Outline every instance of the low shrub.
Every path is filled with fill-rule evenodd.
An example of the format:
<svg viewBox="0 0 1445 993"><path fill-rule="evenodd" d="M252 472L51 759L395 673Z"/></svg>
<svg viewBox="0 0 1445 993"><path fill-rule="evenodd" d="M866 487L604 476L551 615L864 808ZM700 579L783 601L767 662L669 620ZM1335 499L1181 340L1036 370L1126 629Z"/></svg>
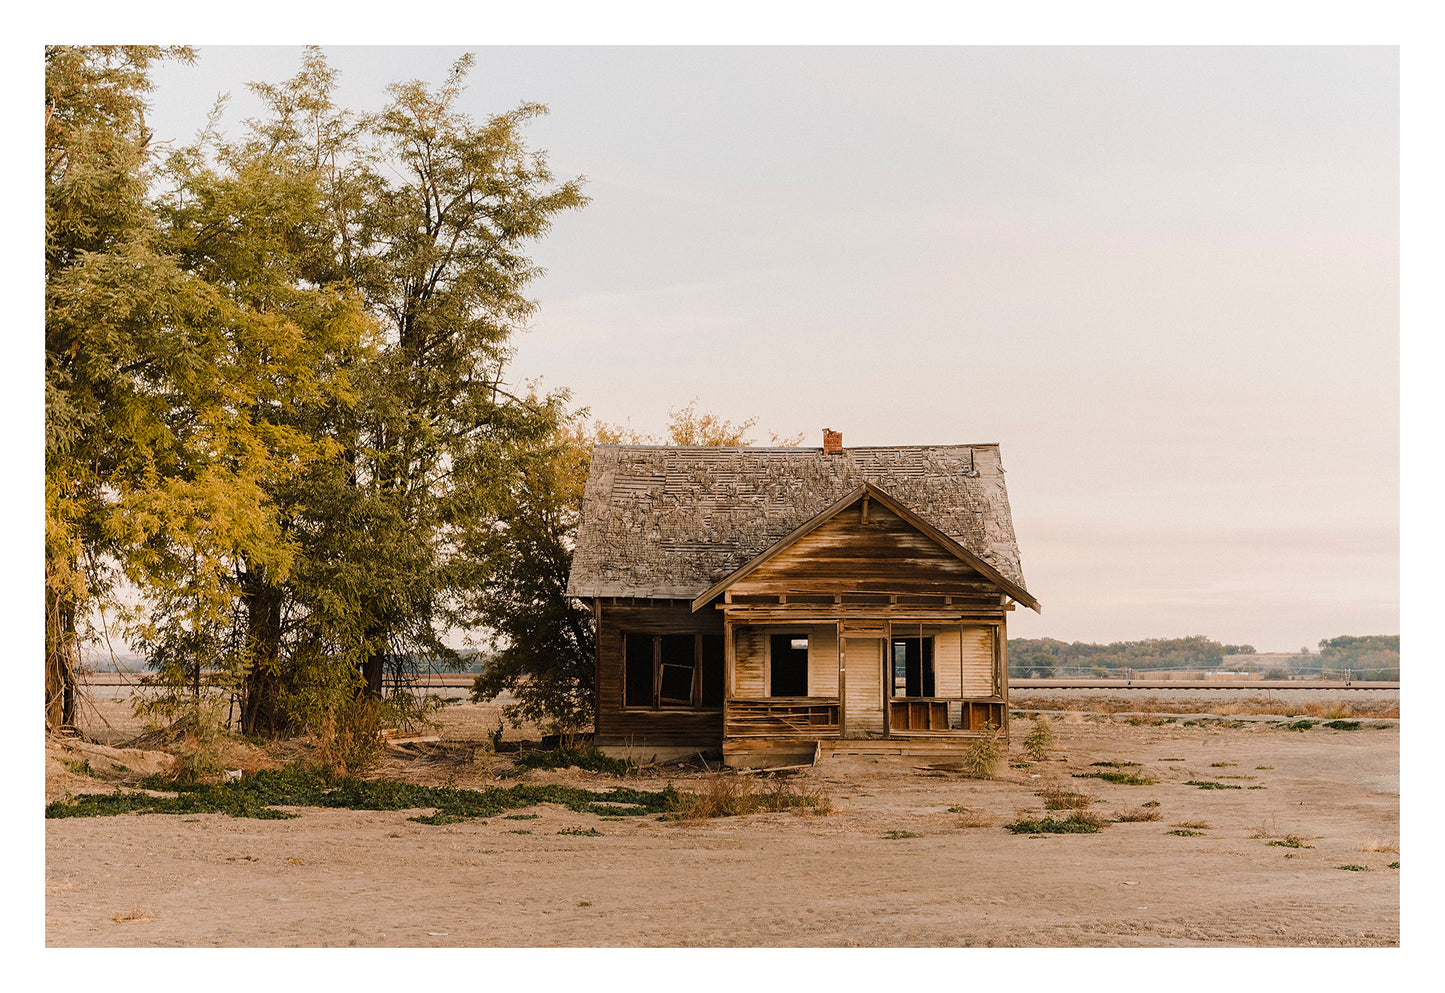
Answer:
<svg viewBox="0 0 1445 993"><path fill-rule="evenodd" d="M960 772L968 778L992 780L997 778L995 770L1005 756L1004 746L996 739L997 730L991 725L985 725L984 732L991 732L988 737L980 738L969 745L960 756L959 763Z"/></svg>
<svg viewBox="0 0 1445 993"><path fill-rule="evenodd" d="M1032 729L1022 742L1022 749L1028 757L1036 761L1044 761L1053 747L1055 739L1054 733L1049 723L1042 720L1034 720Z"/></svg>
<svg viewBox="0 0 1445 993"><path fill-rule="evenodd" d="M1117 822L1150 822L1162 820L1162 814L1156 809L1141 807L1130 811L1117 811L1112 815L1111 819Z"/></svg>
<svg viewBox="0 0 1445 993"><path fill-rule="evenodd" d="M1039 820L1022 820L1006 825L1007 830L1016 834L1083 833L1097 833L1106 823L1100 818L1085 811L1076 811L1062 821L1049 818Z"/></svg>

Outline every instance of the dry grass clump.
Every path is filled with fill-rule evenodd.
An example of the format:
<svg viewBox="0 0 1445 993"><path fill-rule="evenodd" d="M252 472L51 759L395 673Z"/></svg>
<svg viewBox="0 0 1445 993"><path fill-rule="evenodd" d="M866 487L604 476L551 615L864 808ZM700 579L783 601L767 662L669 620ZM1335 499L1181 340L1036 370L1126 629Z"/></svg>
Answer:
<svg viewBox="0 0 1445 993"><path fill-rule="evenodd" d="M1287 834L1282 838L1268 841L1267 844L1271 846L1282 847L1297 849L1309 849L1315 847L1306 843L1302 837L1292 834Z"/></svg>
<svg viewBox="0 0 1445 993"><path fill-rule="evenodd" d="M380 763L384 747L382 735L383 723L381 704L377 701L366 697L357 697L336 708L328 708L324 713L312 737L317 763L329 771L339 775L358 775L371 770Z"/></svg>
<svg viewBox="0 0 1445 993"><path fill-rule="evenodd" d="M834 809L833 803L821 786L809 787L806 782L799 781L795 784L784 778L774 778L762 789L757 777L718 772L704 778L699 790L681 793L671 814L674 819L684 822L695 822L712 818L791 810L799 813L830 814Z"/></svg>
<svg viewBox="0 0 1445 993"><path fill-rule="evenodd" d="M1132 810L1116 811L1110 817L1116 822L1150 822L1162 820L1162 815L1157 809L1140 807Z"/></svg>
<svg viewBox="0 0 1445 993"><path fill-rule="evenodd" d="M114 922L121 923L141 921L150 919L151 915L149 909L139 904L135 904L129 911L115 913L111 918Z"/></svg>
<svg viewBox="0 0 1445 993"><path fill-rule="evenodd" d="M1171 824L1171 827L1176 828L1195 830L1207 830L1211 828L1206 822L1200 821L1185 821Z"/></svg>
<svg viewBox="0 0 1445 993"><path fill-rule="evenodd" d="M1362 852L1373 853L1399 853L1398 842L1391 842L1376 838L1370 838L1361 843L1358 850Z"/></svg>
<svg viewBox="0 0 1445 993"><path fill-rule="evenodd" d="M955 823L961 827L990 827L997 824L997 819L977 810L961 806L948 807L948 812L960 816Z"/></svg>
<svg viewBox="0 0 1445 993"><path fill-rule="evenodd" d="M1088 794L1067 790L1056 784L1054 784L1037 791L1036 795L1043 798L1045 810L1085 810L1099 798L1096 794Z"/></svg>

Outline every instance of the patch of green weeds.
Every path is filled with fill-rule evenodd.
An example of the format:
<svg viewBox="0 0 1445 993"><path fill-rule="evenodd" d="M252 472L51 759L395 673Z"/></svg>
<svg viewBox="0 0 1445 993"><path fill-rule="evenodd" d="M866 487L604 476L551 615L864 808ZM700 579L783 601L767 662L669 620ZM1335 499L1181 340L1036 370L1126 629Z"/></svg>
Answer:
<svg viewBox="0 0 1445 993"><path fill-rule="evenodd" d="M1396 860L1395 862L1389 863L1387 867L1391 869L1396 869L1397 871L1400 867L1400 862Z"/></svg>
<svg viewBox="0 0 1445 993"><path fill-rule="evenodd" d="M1219 775L1215 778L1222 780L1242 780L1251 781L1256 779L1257 777L1246 775Z"/></svg>
<svg viewBox="0 0 1445 993"><path fill-rule="evenodd" d="M1336 730L1347 731L1352 731L1357 730L1362 726L1360 721L1334 720L1325 723L1323 726Z"/></svg>
<svg viewBox="0 0 1445 993"><path fill-rule="evenodd" d="M1098 772L1074 774L1074 778L1094 778L1103 780L1111 783L1125 785L1156 785L1157 780L1138 773L1111 771L1106 772Z"/></svg>
<svg viewBox="0 0 1445 993"><path fill-rule="evenodd" d="M443 824L465 819L494 816L543 803L556 803L576 812L600 815L662 813L677 806L681 794L670 784L660 792L618 788L597 792L559 785L518 785L479 791L414 785L386 779L366 780L349 776L337 776L318 769L294 766L217 784L187 784L152 776L140 783L142 789L175 792L173 797L119 791L109 794L84 794L68 802L58 801L45 806L45 817L110 816L131 812L180 814L215 813L262 819L280 819L298 816L275 808L284 806L384 811L431 808L435 813L412 819L420 823Z"/></svg>
<svg viewBox="0 0 1445 993"><path fill-rule="evenodd" d="M1266 843L1270 846L1281 847L1295 849L1310 849L1315 847L1304 842L1301 837L1290 834L1281 839L1270 840Z"/></svg>
<svg viewBox="0 0 1445 993"><path fill-rule="evenodd" d="M533 832L529 829L511 829L506 832L509 833L519 835L531 835Z"/></svg>
<svg viewBox="0 0 1445 993"><path fill-rule="evenodd" d="M1286 729L1301 732L1310 730L1321 722L1304 719L1283 725Z"/></svg>
<svg viewBox="0 0 1445 993"><path fill-rule="evenodd" d="M1154 800L1144 802L1141 806L1147 808L1151 808L1161 806L1158 800Z"/></svg>
<svg viewBox="0 0 1445 993"><path fill-rule="evenodd" d="M88 759L77 761L72 760L60 759L61 764L68 770L75 774L95 778L100 778L100 774L93 770Z"/></svg>
<svg viewBox="0 0 1445 993"><path fill-rule="evenodd" d="M881 837L886 840L898 840L923 837L924 835L914 832L903 830L891 830L884 833Z"/></svg>
<svg viewBox="0 0 1445 993"><path fill-rule="evenodd" d="M1262 785L1253 785L1248 787L1248 789L1253 790L1263 790L1267 788L1266 786Z"/></svg>
<svg viewBox="0 0 1445 993"><path fill-rule="evenodd" d="M1260 765L1255 767L1257 771L1271 771L1275 768L1271 765Z"/></svg>
<svg viewBox="0 0 1445 993"><path fill-rule="evenodd" d="M1211 789L1215 790L1224 789L1242 789L1239 785L1221 783L1213 781L1188 781L1184 784L1194 786L1200 789Z"/></svg>
<svg viewBox="0 0 1445 993"><path fill-rule="evenodd" d="M541 814L532 813L528 814L510 814L504 815L503 819L512 820L530 820L540 818ZM610 816L617 816L615 815L607 815Z"/></svg>
<svg viewBox="0 0 1445 993"><path fill-rule="evenodd" d="M1073 813L1067 818L1059 820L1047 817L1041 820L1021 820L1005 826L1011 833L1035 835L1044 834L1098 833L1106 822L1097 816L1081 810Z"/></svg>
<svg viewBox="0 0 1445 993"><path fill-rule="evenodd" d="M603 836L603 832L598 831L594 828L565 828L556 832L560 835L591 837L598 837Z"/></svg>
<svg viewBox="0 0 1445 993"><path fill-rule="evenodd" d="M1092 763L1090 767L1121 768L1128 768L1139 767L1141 764L1137 762L1127 761L1101 761Z"/></svg>
<svg viewBox="0 0 1445 993"><path fill-rule="evenodd" d="M590 907L593 905L591 901L580 901L575 905L580 908Z"/></svg>
<svg viewBox="0 0 1445 993"><path fill-rule="evenodd" d="M1169 758L1162 758L1157 761L1164 762L1182 762L1185 760L1182 758L1173 757Z"/></svg>
<svg viewBox="0 0 1445 993"><path fill-rule="evenodd" d="M232 857L228 857L227 861L240 861L255 862L260 860L255 857L247 855L248 856Z"/></svg>
<svg viewBox="0 0 1445 993"><path fill-rule="evenodd" d="M1185 828L1171 829L1166 834L1178 836L1202 836L1205 832Z"/></svg>
<svg viewBox="0 0 1445 993"><path fill-rule="evenodd" d="M585 770L621 777L637 772L637 763L626 760L608 757L595 749L567 748L558 748L553 750L521 753L513 759L514 767L510 774L520 775L522 771L530 769L554 770L574 767Z"/></svg>
<svg viewBox="0 0 1445 993"><path fill-rule="evenodd" d="M1347 871L1357 872L1370 871L1369 867L1367 866L1356 864L1346 864L1342 865L1336 866L1337 869Z"/></svg>
<svg viewBox="0 0 1445 993"><path fill-rule="evenodd" d="M1238 763L1230 762L1212 762L1209 767L1219 768L1237 766Z"/></svg>

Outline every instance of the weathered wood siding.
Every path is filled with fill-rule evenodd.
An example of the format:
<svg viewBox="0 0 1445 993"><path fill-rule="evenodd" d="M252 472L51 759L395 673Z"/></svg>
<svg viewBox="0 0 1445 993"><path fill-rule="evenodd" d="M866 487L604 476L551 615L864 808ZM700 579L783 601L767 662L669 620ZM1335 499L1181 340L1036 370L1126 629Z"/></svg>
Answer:
<svg viewBox="0 0 1445 993"><path fill-rule="evenodd" d="M693 612L686 603L654 604L613 604L603 601L597 634L597 713L595 741L603 745L684 745L713 748L720 747L722 735L722 715L720 710L702 711L683 709L624 709L623 704L623 668L624 634L690 634L723 635L723 622L719 612L709 610Z"/></svg>
<svg viewBox="0 0 1445 993"><path fill-rule="evenodd" d="M735 630L736 646L736 656L733 687L733 697L745 699L757 699L767 696L766 669L767 635L762 628L744 627Z"/></svg>
<svg viewBox="0 0 1445 993"><path fill-rule="evenodd" d="M961 657L961 652L963 641L958 627L925 628L924 635L932 634L934 638L935 697L956 697L961 695L963 683Z"/></svg>
<svg viewBox="0 0 1445 993"><path fill-rule="evenodd" d="M972 626L962 628L962 692L965 697L985 697L993 695L995 687L994 679L995 663L994 628L986 626Z"/></svg>
<svg viewBox="0 0 1445 993"><path fill-rule="evenodd" d="M849 508L789 546L731 586L733 595L805 593L858 593L973 595L996 602L999 590L976 571L875 501L871 503L864 524L861 504Z"/></svg>

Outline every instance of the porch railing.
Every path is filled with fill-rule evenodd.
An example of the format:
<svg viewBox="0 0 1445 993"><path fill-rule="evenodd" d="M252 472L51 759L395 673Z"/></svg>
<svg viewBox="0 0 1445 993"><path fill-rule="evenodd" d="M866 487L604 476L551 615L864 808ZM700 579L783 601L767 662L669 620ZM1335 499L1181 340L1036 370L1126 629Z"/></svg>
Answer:
<svg viewBox="0 0 1445 993"><path fill-rule="evenodd" d="M725 706L725 737L802 738L836 737L839 730L839 699L835 697L794 697L745 700L729 700Z"/></svg>

